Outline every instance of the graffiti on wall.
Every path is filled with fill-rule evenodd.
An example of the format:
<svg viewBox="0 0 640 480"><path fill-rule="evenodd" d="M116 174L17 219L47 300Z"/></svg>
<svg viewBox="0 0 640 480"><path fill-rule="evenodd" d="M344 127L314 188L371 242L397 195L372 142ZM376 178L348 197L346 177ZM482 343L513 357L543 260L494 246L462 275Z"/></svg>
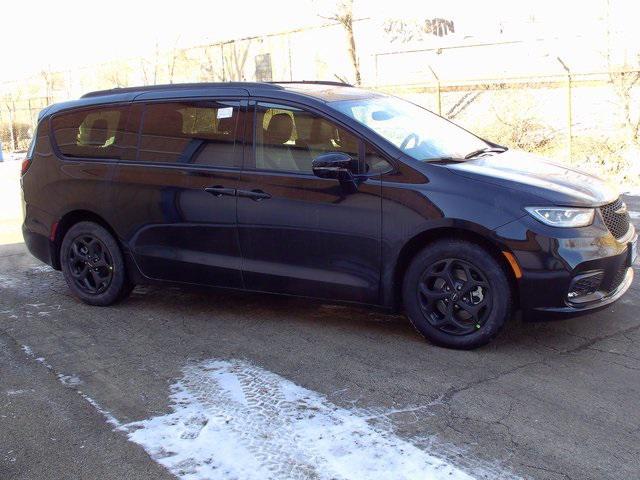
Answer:
<svg viewBox="0 0 640 480"><path fill-rule="evenodd" d="M390 36L390 42L406 43L425 40L430 35L441 37L446 36L455 32L455 25L453 20L441 18L434 18L430 19L413 20L395 19L389 19L385 21L383 25L385 33Z"/></svg>

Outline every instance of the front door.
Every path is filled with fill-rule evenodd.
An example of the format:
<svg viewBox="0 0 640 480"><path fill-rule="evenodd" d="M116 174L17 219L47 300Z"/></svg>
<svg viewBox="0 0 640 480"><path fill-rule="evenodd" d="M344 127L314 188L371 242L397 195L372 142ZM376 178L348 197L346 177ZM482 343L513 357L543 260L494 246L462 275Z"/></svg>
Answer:
<svg viewBox="0 0 640 480"><path fill-rule="evenodd" d="M381 187L379 177L363 177L357 189L347 188L336 180L319 178L312 174L311 160L319 154L334 151L347 152L358 165L364 154L364 145L355 135L321 115L283 104L257 103L252 119L255 142L253 152L245 156L245 165L238 181L238 223L240 244L243 256L243 275L246 289L369 303L378 302L381 260Z"/></svg>
<svg viewBox="0 0 640 480"><path fill-rule="evenodd" d="M186 100L154 102L134 105L133 112L141 112L137 154L134 160L121 162L118 168L116 209L119 213L117 231L125 233L125 240L139 268L145 276L155 279L238 288L242 288L241 259L236 222L236 201L235 192L242 156L243 144L237 133L243 131L244 115L240 100Z"/></svg>

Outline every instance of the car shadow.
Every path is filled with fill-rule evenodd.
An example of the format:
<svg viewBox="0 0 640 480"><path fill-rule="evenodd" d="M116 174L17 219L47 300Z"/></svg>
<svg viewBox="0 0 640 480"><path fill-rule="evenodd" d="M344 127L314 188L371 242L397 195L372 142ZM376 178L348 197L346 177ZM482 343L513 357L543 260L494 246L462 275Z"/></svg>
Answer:
<svg viewBox="0 0 640 480"><path fill-rule="evenodd" d="M131 319L144 315L161 319L164 324L195 331L195 328L228 329L239 323L243 328L256 332L263 328L271 335L316 335L318 340L331 342L331 335L362 337L362 348L367 342L376 341L399 345L404 351L451 351L431 344L421 337L404 315L365 306L335 303L331 301L251 292L178 285L145 285L136 287L128 299L108 309L115 316ZM602 311L575 318L550 320L545 317L524 320L519 312L507 323L498 337L490 344L474 351L489 352L522 356L522 350L541 353L566 352L606 335L611 335L637 323L635 311L640 303L640 293L637 277L629 292L617 303ZM63 301L82 305L72 297L61 273L54 271L33 259L27 252L23 243L0 245L0 260L3 268L23 269L28 276L47 275L47 289ZM98 311L93 307L81 305L88 312Z"/></svg>

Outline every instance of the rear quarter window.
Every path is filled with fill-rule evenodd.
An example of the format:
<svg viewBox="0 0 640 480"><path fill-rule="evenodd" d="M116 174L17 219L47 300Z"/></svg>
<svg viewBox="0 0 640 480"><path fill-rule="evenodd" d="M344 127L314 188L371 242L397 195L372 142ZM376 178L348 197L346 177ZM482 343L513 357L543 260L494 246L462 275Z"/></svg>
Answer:
<svg viewBox="0 0 640 480"><path fill-rule="evenodd" d="M127 159L135 157L135 140L136 134L127 134L126 127L129 111L129 106L106 106L96 108L86 109L63 113L54 116L52 120L52 129L56 145L62 154L67 157L80 158L119 159Z"/></svg>
<svg viewBox="0 0 640 480"><path fill-rule="evenodd" d="M142 124L138 160L144 162L192 165L205 165L223 167L237 167L236 149L242 129L241 111L237 101L212 101L182 101L163 103L152 103L145 106Z"/></svg>

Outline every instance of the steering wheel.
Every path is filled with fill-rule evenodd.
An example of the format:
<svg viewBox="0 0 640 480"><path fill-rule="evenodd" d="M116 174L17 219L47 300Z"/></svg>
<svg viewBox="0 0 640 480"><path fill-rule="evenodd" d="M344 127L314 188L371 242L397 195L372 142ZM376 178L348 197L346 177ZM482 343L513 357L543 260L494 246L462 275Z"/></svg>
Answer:
<svg viewBox="0 0 640 480"><path fill-rule="evenodd" d="M417 146L419 142L419 136L415 133L410 133L403 141L399 147L401 150L405 150L407 146L413 138L415 145L416 146Z"/></svg>

